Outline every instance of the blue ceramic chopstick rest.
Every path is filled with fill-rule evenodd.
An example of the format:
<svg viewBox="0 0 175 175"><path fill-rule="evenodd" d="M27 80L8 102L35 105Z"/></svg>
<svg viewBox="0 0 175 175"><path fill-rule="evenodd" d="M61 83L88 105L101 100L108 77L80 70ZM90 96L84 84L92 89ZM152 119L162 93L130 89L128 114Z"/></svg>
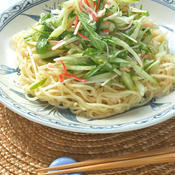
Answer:
<svg viewBox="0 0 175 175"><path fill-rule="evenodd" d="M77 161L71 158L66 157L62 157L60 158L59 158L55 160L51 163L49 167L53 167L61 165L69 164L74 163ZM75 173L73 174L68 174L71 175L82 175L82 173Z"/></svg>

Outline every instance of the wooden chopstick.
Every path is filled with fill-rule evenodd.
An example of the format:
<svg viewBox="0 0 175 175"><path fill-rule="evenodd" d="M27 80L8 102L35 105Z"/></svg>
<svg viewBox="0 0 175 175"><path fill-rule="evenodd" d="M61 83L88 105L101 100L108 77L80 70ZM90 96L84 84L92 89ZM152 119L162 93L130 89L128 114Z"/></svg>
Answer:
<svg viewBox="0 0 175 175"><path fill-rule="evenodd" d="M67 174L72 173L85 172L101 170L111 169L118 168L129 167L143 165L147 165L159 163L168 162L174 162L175 160L175 153L171 153L169 154L160 155L149 157L139 158L135 159L119 161L106 163L102 164L92 165L81 167L69 169L61 170L54 172L46 173L42 173L42 175L50 175Z"/></svg>
<svg viewBox="0 0 175 175"><path fill-rule="evenodd" d="M171 162L175 161L175 148L173 147L169 147L171 148L158 149L160 150L146 152L136 153L119 157L115 158L110 158L91 160L85 161L76 163L59 166L50 168L45 168L37 170L37 172L44 172L41 174L45 175L49 175L62 174L71 173L84 172L98 170L103 170L107 169L118 168L134 166L151 164L158 163L167 162ZM54 170L59 170L59 171L47 173L48 171L52 171Z"/></svg>

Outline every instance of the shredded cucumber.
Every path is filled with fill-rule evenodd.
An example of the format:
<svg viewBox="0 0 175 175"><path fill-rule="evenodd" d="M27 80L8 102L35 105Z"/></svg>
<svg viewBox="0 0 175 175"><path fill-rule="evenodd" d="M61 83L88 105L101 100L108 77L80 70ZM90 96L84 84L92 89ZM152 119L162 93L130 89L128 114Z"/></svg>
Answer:
<svg viewBox="0 0 175 175"><path fill-rule="evenodd" d="M125 42L115 37L112 37L112 38L116 43L116 45L118 45L122 47L127 50L129 51L127 52L130 52L134 57L138 63L142 66L142 64L143 64L141 60L135 51Z"/></svg>
<svg viewBox="0 0 175 175"><path fill-rule="evenodd" d="M136 73L138 75L144 78L157 85L159 85L158 81L155 79L145 71L144 72L143 68L140 67L132 61L130 61L131 66L132 66Z"/></svg>
<svg viewBox="0 0 175 175"><path fill-rule="evenodd" d="M142 84L139 80L139 77L135 76L134 78L133 76L133 79L137 89L142 97L143 96L144 96L146 89L143 84L143 82Z"/></svg>
<svg viewBox="0 0 175 175"><path fill-rule="evenodd" d="M126 88L130 90L134 90L134 84L132 78L130 74L126 72L122 72L121 78Z"/></svg>
<svg viewBox="0 0 175 175"><path fill-rule="evenodd" d="M160 63L160 62L168 52L167 43L163 42L157 47L153 40L152 28L157 26L152 21L148 20L149 12L141 8L139 9L130 6L130 3L137 2L139 0L120 0L98 1L91 0L85 1L73 0L69 0L61 3L61 8L53 10L50 13L42 14L39 22L32 27L35 32L24 38L25 44L35 47L34 52L32 55L34 60L41 59L45 61L45 65L40 66L39 70L48 68L48 62L52 62L54 69L58 69L65 74L69 73L73 76L82 77L75 80L81 80L83 77L86 81L80 83L100 83L102 87L110 83L116 84L120 84L119 87L139 92L141 96L144 96L146 90L142 81L145 79L159 86L159 82L154 78L152 77L151 73ZM44 80L34 86L33 88L41 86ZM55 70L55 74L60 71Z"/></svg>

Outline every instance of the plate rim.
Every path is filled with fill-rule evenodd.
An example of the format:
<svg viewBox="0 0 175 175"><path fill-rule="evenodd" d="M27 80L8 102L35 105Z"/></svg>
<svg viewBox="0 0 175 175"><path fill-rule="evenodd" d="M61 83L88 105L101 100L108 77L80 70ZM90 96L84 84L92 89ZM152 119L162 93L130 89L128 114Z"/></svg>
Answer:
<svg viewBox="0 0 175 175"><path fill-rule="evenodd" d="M164 113L164 117L159 118L159 115L153 115L153 116L146 119L138 120L140 121L130 122L134 124L128 124L128 126L124 126L122 129L121 127L116 129L115 127L113 128L107 129L109 128L105 128L105 130L101 129L98 129L101 127L87 129L81 128L74 128L69 126L65 126L57 125L58 124L55 122L50 122L55 120L51 119L52 120L47 119L41 120L41 119L23 112L17 108L9 104L8 103L8 102L1 100L2 98L0 95L0 100L2 104L3 104L11 110L17 114L21 115L20 116L25 118L36 123L53 128L63 130L81 133L90 133L94 134L96 133L100 134L111 133L119 133L137 130L147 128L156 124L162 123L163 122L173 117L175 117L175 104L167 109L166 109L162 112L167 111L168 111L165 115ZM152 118L156 118L154 120L150 120L153 122L149 122L145 121L148 120ZM134 127L130 127L133 125L135 125Z"/></svg>

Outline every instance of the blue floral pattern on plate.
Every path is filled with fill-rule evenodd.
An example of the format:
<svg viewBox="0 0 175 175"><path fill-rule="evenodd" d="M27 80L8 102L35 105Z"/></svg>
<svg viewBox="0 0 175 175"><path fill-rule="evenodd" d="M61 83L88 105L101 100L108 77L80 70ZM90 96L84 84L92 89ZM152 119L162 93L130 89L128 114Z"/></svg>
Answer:
<svg viewBox="0 0 175 175"><path fill-rule="evenodd" d="M168 7L169 8L175 11L175 1L173 0L151 0L154 1Z"/></svg>
<svg viewBox="0 0 175 175"><path fill-rule="evenodd" d="M20 86L17 80L20 73L20 71L18 67L11 66L6 62L0 59L0 101L6 105L11 109L21 115L33 121L52 127L60 129L78 132L95 133L108 133L128 131L142 128L147 127L166 120L171 117L175 114L175 102L172 102L172 97L175 97L175 93L170 94L170 98L166 97L162 99L152 99L149 103L139 107L134 108L121 114L110 116L104 119L88 119L84 117L73 115L69 109L60 109L51 105L46 102L39 101L31 102L27 100L26 96ZM39 0L24 0L10 8L0 15L0 31L5 32L9 25L15 25L9 22L13 22L17 17L25 18L25 20L38 20L39 18L38 10L30 11L33 9L38 8L46 12L56 7L59 1ZM171 10L175 11L175 4L174 0L152 0L160 6L166 6L169 13ZM169 26L162 24L161 26L173 34L173 29Z"/></svg>

